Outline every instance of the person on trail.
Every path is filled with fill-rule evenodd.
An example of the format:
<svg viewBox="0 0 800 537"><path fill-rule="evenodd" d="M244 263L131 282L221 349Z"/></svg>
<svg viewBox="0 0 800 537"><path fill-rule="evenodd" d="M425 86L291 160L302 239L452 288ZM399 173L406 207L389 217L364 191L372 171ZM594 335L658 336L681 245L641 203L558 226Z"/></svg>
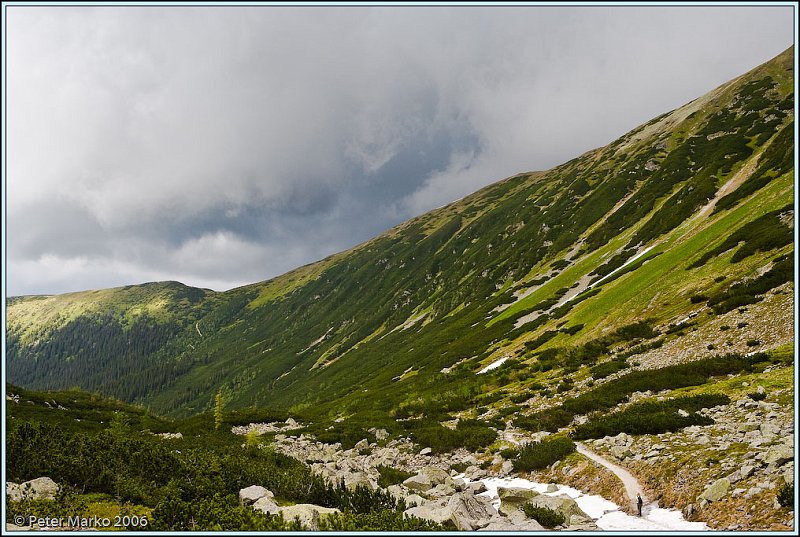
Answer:
<svg viewBox="0 0 800 537"><path fill-rule="evenodd" d="M640 494L638 492L637 494L637 504L638 516L642 517L642 512L643 500Z"/></svg>

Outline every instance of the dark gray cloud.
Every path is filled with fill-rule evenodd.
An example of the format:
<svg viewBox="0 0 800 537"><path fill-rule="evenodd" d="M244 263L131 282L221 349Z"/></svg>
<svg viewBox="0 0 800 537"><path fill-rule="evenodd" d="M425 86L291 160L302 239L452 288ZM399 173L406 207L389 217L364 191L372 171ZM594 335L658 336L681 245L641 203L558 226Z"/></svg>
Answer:
<svg viewBox="0 0 800 537"><path fill-rule="evenodd" d="M395 224L510 175L527 170L546 169L611 140L650 118L680 105L781 52L794 41L792 7L464 7L460 8L170 7L7 7L7 288L9 294L48 293L166 279L219 289L262 280L364 241Z"/></svg>

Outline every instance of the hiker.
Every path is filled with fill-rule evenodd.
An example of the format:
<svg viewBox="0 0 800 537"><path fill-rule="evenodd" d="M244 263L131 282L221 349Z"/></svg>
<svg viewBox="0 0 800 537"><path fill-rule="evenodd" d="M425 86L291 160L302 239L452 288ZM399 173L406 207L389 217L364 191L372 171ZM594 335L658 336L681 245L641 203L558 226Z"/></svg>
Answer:
<svg viewBox="0 0 800 537"><path fill-rule="evenodd" d="M638 492L637 494L637 504L638 516L642 517L642 512L643 500L640 494Z"/></svg>

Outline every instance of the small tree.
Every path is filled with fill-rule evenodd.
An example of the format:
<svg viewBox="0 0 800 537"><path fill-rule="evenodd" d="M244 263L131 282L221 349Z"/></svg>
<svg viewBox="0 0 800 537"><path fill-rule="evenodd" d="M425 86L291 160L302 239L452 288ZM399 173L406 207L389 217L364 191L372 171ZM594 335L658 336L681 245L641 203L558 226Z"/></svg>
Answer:
<svg viewBox="0 0 800 537"><path fill-rule="evenodd" d="M215 408L214 412L215 422L215 429L217 430L221 427L223 419L223 408L224 404L222 392L218 391L215 397Z"/></svg>

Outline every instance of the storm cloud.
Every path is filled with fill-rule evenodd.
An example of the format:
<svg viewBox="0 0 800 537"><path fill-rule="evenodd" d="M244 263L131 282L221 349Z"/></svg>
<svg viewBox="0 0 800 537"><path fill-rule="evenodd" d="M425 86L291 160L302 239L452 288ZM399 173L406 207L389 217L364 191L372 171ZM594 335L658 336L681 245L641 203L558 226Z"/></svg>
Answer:
<svg viewBox="0 0 800 537"><path fill-rule="evenodd" d="M359 243L403 221L517 172L546 169L602 145L655 116L671 110L780 53L794 42L792 7L335 7L7 7L6 242L8 295L50 293L169 279L219 290L263 280Z"/></svg>

